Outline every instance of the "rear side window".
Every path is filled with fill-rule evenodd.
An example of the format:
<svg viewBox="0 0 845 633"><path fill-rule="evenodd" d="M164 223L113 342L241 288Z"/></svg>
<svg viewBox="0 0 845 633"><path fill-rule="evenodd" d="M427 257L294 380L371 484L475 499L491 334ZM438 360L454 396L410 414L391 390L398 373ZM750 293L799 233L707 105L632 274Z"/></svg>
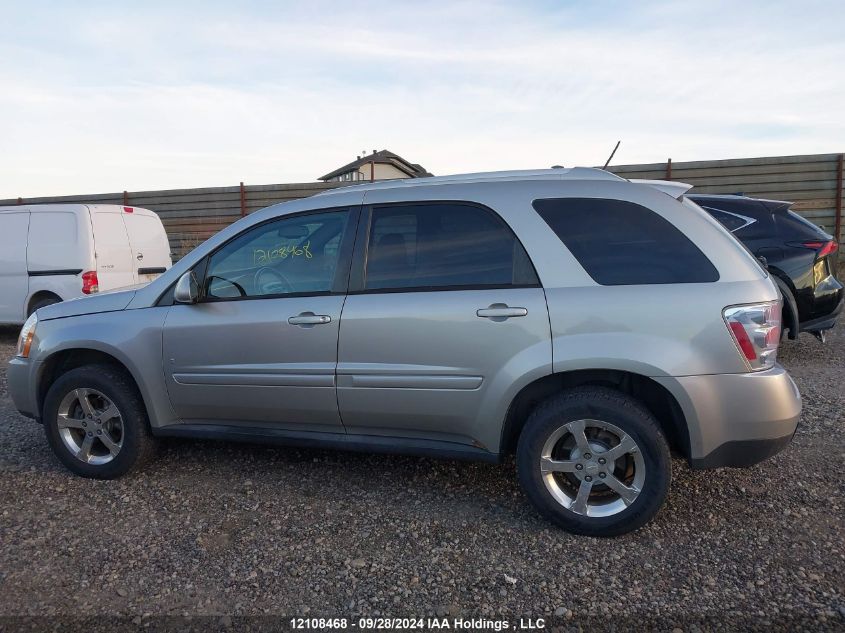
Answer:
<svg viewBox="0 0 845 633"><path fill-rule="evenodd" d="M719 279L718 271L694 243L672 224L656 213L638 204L620 200L581 198L535 200L533 204L534 208L572 253L592 279L602 285L624 285L715 282Z"/></svg>
<svg viewBox="0 0 845 633"><path fill-rule="evenodd" d="M428 203L377 207L373 209L368 245L364 287L368 290L407 289L439 289L484 286L500 287L538 285L536 274L523 248L509 228L490 210L472 205L456 203Z"/></svg>

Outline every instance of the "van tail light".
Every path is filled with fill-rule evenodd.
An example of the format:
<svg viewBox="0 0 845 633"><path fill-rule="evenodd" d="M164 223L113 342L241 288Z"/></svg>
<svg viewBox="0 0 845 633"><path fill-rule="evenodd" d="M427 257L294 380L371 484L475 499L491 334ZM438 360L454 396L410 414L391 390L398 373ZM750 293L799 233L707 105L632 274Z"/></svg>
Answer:
<svg viewBox="0 0 845 633"><path fill-rule="evenodd" d="M732 306L723 309L723 316L738 349L752 371L771 369L775 364L781 333L781 301L770 302Z"/></svg>
<svg viewBox="0 0 845 633"><path fill-rule="evenodd" d="M85 294L93 294L99 291L97 271L87 271L82 273L82 292Z"/></svg>
<svg viewBox="0 0 845 633"><path fill-rule="evenodd" d="M813 249L817 251L817 259L820 259L826 256L836 253L838 249L838 244L834 239L829 241L806 241L801 243L801 245L807 248Z"/></svg>

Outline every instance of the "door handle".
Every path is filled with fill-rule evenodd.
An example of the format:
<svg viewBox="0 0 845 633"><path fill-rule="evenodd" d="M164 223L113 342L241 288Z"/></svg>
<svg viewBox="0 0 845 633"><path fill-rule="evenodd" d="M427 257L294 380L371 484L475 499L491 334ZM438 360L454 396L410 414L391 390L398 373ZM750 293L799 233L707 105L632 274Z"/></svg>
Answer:
<svg viewBox="0 0 845 633"><path fill-rule="evenodd" d="M311 326L321 324L326 324L331 322L331 317L328 315L318 315L311 312L304 312L289 318L288 323L292 325L303 326Z"/></svg>
<svg viewBox="0 0 845 633"><path fill-rule="evenodd" d="M523 307L510 307L505 304L498 304L493 304L487 308L477 310L476 313L478 317L487 318L495 320L504 320L513 317L525 317L528 313L527 309Z"/></svg>
<svg viewBox="0 0 845 633"><path fill-rule="evenodd" d="M137 256L137 258L139 261L143 259L143 253L138 253Z"/></svg>

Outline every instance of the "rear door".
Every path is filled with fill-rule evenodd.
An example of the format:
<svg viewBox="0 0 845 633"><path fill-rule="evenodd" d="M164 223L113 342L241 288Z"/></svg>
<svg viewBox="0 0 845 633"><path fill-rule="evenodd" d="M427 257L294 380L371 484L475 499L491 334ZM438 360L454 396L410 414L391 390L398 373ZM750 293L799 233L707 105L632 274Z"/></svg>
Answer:
<svg viewBox="0 0 845 633"><path fill-rule="evenodd" d="M550 329L544 293L524 249L507 225L492 210L473 204L454 202L432 202L423 204L400 203L374 206L367 211L359 236L350 289L342 314L338 359L338 399L342 420L349 433L390 436L488 446L498 441L502 419L490 419L491 411L485 405L498 399L525 370L525 364L552 366Z"/></svg>
<svg viewBox="0 0 845 633"><path fill-rule="evenodd" d="M28 291L27 252L27 236L30 213L26 212L13 212L11 213L0 213L0 323L18 323L24 320L25 303Z"/></svg>
<svg viewBox="0 0 845 633"><path fill-rule="evenodd" d="M161 221L157 215L144 209L138 209L131 207L125 207L122 216L128 234L136 283L147 283L153 280L168 269L171 265L169 241Z"/></svg>
<svg viewBox="0 0 845 633"><path fill-rule="evenodd" d="M137 274L130 246L127 230L122 217L123 211L121 207L101 205L91 205L90 212L94 236L94 243L96 259L96 269L100 291L108 290L130 286L136 284Z"/></svg>

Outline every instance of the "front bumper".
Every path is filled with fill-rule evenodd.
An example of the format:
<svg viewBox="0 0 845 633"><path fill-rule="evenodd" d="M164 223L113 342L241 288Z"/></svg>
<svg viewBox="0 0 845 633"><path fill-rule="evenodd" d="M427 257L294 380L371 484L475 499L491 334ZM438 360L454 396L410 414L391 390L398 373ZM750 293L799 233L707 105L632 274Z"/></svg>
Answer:
<svg viewBox="0 0 845 633"><path fill-rule="evenodd" d="M684 414L689 432L689 463L694 468L743 467L755 464L782 450L790 441L796 429L801 410L801 396L794 382L783 367L777 365L771 370L738 374L718 374L655 379L675 395Z"/></svg>
<svg viewBox="0 0 845 633"><path fill-rule="evenodd" d="M36 399L36 392L32 378L35 374L33 364L29 359L14 357L9 363L7 370L7 389L15 407L25 417L36 418L38 410Z"/></svg>

